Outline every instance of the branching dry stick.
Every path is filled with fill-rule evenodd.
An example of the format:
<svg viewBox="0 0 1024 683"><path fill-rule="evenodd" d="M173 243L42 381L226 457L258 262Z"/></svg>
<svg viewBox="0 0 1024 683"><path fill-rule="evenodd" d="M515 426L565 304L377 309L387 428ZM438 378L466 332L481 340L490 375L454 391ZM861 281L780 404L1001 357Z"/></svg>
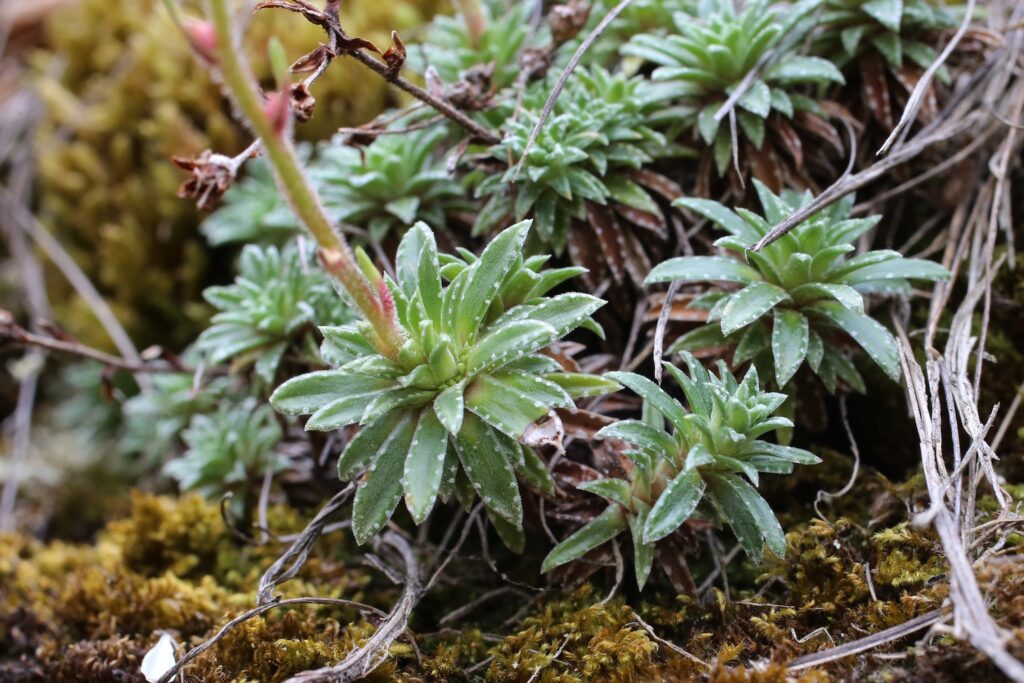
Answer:
<svg viewBox="0 0 1024 683"><path fill-rule="evenodd" d="M286 683L307 683L318 682L347 683L361 679L382 662L391 646L406 630L411 612L423 595L423 586L420 579L420 570L411 546L402 536L390 531L382 537L382 543L389 545L399 553L404 565L404 591L398 602L370 639L362 646L355 649L338 665L304 672L288 679Z"/></svg>
<svg viewBox="0 0 1024 683"><path fill-rule="evenodd" d="M939 537L950 568L951 597L954 609L954 628L958 637L966 637L974 647L987 655L1009 679L1018 683L1024 682L1024 666L1006 650L1004 634L989 614L972 568L962 544L958 527L944 501L944 485L937 462L942 459L942 445L935 440L936 431L931 411L928 387L924 373L915 358L906 336L900 328L900 358L907 387L908 398L918 430L924 472L933 508L928 516ZM932 386L938 386L938 363L929 360L929 374ZM940 397L933 394L930 401L941 401Z"/></svg>
<svg viewBox="0 0 1024 683"><path fill-rule="evenodd" d="M829 187L803 208L799 209L775 226L761 239L750 248L754 251L759 251L789 232L809 217L853 192L880 178L894 168L914 158L932 145L972 130L981 114L978 113L920 135L897 147L890 155L857 173L846 176Z"/></svg>
<svg viewBox="0 0 1024 683"><path fill-rule="evenodd" d="M318 76L337 56L349 55L396 87L431 107L469 132L476 140L489 145L498 144L500 138L443 98L435 95L402 77L399 73L404 56L404 48L394 31L391 37L403 53L396 64L382 62L369 54L359 45L372 45L367 41L349 36L341 26L338 0L328 0L323 11L309 3L301 0L297 2L260 2L256 4L256 9L277 7L300 13L313 23L321 27L328 35L330 52L324 55L324 61L316 71Z"/></svg>
<svg viewBox="0 0 1024 683"><path fill-rule="evenodd" d="M24 346L42 349L96 361L110 367L136 373L136 376L143 373L192 373L190 368L167 364L146 363L142 361L135 362L89 347L77 342L58 339L33 333L14 324L9 313L0 310L0 340L6 340Z"/></svg>
<svg viewBox="0 0 1024 683"><path fill-rule="evenodd" d="M260 579L257 596L257 604L261 606L270 604L276 600L272 592L278 585L295 577L307 560L315 542L321 535L328 520L348 502L356 487L355 483L351 483L333 497L307 526L289 549L276 560Z"/></svg>
<svg viewBox="0 0 1024 683"><path fill-rule="evenodd" d="M302 597L283 600L254 608L234 618L227 623L213 636L188 652L170 669L163 674L157 683L168 683L190 662L214 646L235 628L246 621L264 614L269 611L281 607L303 604L318 604L323 605L351 607L383 617L387 615L375 608L353 601L337 598Z"/></svg>

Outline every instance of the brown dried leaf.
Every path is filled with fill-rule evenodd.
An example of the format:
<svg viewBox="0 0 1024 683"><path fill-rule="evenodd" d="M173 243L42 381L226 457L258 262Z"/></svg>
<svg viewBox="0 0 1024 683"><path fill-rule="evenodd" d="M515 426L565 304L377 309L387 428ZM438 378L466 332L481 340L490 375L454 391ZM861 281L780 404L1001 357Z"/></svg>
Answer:
<svg viewBox="0 0 1024 683"><path fill-rule="evenodd" d="M708 311L703 309L691 308L690 305L696 295L692 293L678 293L672 300L667 320L674 322L693 322L702 323L707 321ZM662 291L653 293L647 297L646 302L647 309L644 315L644 322L653 322L659 318L667 293Z"/></svg>
<svg viewBox="0 0 1024 683"><path fill-rule="evenodd" d="M254 6L254 11L265 9L282 9L300 14L310 22L324 28L329 28L331 16L307 0L262 0Z"/></svg>
<svg viewBox="0 0 1024 683"><path fill-rule="evenodd" d="M752 175L767 185L772 192L777 193L781 192L783 183L783 170L779 159L770 145L765 145L760 150L749 144L746 157L749 161Z"/></svg>
<svg viewBox="0 0 1024 683"><path fill-rule="evenodd" d="M582 276L584 280L591 288L595 287L607 270L607 264L602 257L595 239L584 229L570 229L568 235L568 247L570 259L574 265L585 267L589 271Z"/></svg>
<svg viewBox="0 0 1024 683"><path fill-rule="evenodd" d="M572 0L563 4L554 5L548 13L548 22L552 35L552 39L555 45L560 45L577 36L585 25L590 15L591 8L587 0Z"/></svg>
<svg viewBox="0 0 1024 683"><path fill-rule="evenodd" d="M388 72L391 77L396 76L403 66L407 56L406 48L397 31L392 31L391 35L392 45L383 53L382 57L388 67Z"/></svg>
<svg viewBox="0 0 1024 683"><path fill-rule="evenodd" d="M667 239L668 235L667 224L664 217L660 212L656 213L647 212L612 200L611 204L617 214L633 224L643 228L653 233L663 240Z"/></svg>
<svg viewBox="0 0 1024 683"><path fill-rule="evenodd" d="M635 284L642 286L645 278L652 268L651 262L634 232L629 229L619 228L619 234L625 247L623 254L626 268Z"/></svg>
<svg viewBox="0 0 1024 683"><path fill-rule="evenodd" d="M230 157L205 150L196 158L191 159L173 156L171 161L180 168L191 173L191 177L182 184L178 191L178 197L195 199L198 207L202 210L210 210L216 202L231 186L235 177L235 169L233 161Z"/></svg>
<svg viewBox="0 0 1024 683"><path fill-rule="evenodd" d="M800 112L795 115L794 120L796 127L809 133L823 140L832 146L840 156L845 153L843 140L839 133L833 125L818 115L808 112Z"/></svg>
<svg viewBox="0 0 1024 683"><path fill-rule="evenodd" d="M914 90L924 72L918 67L907 66L901 69L893 71L894 76L909 95ZM934 84L930 84L925 92L920 111L921 121L928 122L934 119L938 112L938 107Z"/></svg>
<svg viewBox="0 0 1024 683"><path fill-rule="evenodd" d="M893 116L885 65L881 56L874 52L867 52L858 61L861 78L861 91L868 110L879 123L888 129L893 127Z"/></svg>
<svg viewBox="0 0 1024 683"><path fill-rule="evenodd" d="M625 244L619 227L613 213L606 207L590 201L586 202L587 221L597 238L597 242L599 246L613 278L618 284L624 280L624 264Z"/></svg>
<svg viewBox="0 0 1024 683"><path fill-rule="evenodd" d="M320 44L319 46L293 63L290 68L290 73L300 73L315 72L336 56L333 50L328 45Z"/></svg>
<svg viewBox="0 0 1024 683"><path fill-rule="evenodd" d="M298 83L292 85L290 89L291 105L292 110L297 120L301 122L305 122L310 120L315 109L316 99L312 96L307 83Z"/></svg>
<svg viewBox="0 0 1024 683"><path fill-rule="evenodd" d="M797 169L802 169L804 164L802 142L799 135L784 117L772 117L772 124L781 146L792 159Z"/></svg>
<svg viewBox="0 0 1024 683"><path fill-rule="evenodd" d="M680 185L663 175L646 169L634 169L629 172L629 177L639 184L646 188L651 190L665 199L670 202L685 195Z"/></svg>

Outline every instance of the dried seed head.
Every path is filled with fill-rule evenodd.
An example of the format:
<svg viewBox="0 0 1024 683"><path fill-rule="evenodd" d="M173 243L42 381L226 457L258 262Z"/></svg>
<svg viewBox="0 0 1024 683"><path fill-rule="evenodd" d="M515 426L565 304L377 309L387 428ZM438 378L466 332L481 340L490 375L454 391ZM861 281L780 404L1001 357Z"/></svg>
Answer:
<svg viewBox="0 0 1024 683"><path fill-rule="evenodd" d="M300 122L306 122L310 120L314 112L316 101L312 95L307 84L303 82L292 85L290 89L291 101L291 107L296 119Z"/></svg>
<svg viewBox="0 0 1024 683"><path fill-rule="evenodd" d="M203 210L210 210L216 202L231 186L235 178L237 167L234 159L205 149L197 158L190 159L174 156L171 161L180 168L191 173L191 177L182 184L178 191L178 197L195 199L198 207Z"/></svg>
<svg viewBox="0 0 1024 683"><path fill-rule="evenodd" d="M590 15L591 7L585 0L571 0L569 3L553 6L548 16L548 22L551 30L553 42L557 45L564 43L573 38L582 30Z"/></svg>

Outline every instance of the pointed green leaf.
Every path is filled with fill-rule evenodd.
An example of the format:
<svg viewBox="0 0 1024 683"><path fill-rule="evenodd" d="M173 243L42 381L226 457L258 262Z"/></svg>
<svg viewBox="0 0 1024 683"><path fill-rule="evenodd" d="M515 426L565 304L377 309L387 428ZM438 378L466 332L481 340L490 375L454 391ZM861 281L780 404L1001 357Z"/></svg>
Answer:
<svg viewBox="0 0 1024 683"><path fill-rule="evenodd" d="M496 531L503 544L515 553L522 553L525 547L525 534L522 524L512 524L493 512L490 508L484 507L489 520Z"/></svg>
<svg viewBox="0 0 1024 683"><path fill-rule="evenodd" d="M622 505L627 509L631 507L633 502L633 497L630 491L630 486L628 482L624 480L616 478L603 478L580 483L576 488L602 497L610 501L618 503Z"/></svg>
<svg viewBox="0 0 1024 683"><path fill-rule="evenodd" d="M721 204L712 200L689 197L676 199L671 205L686 208L710 220L716 225L730 234L741 238L750 243L755 243L762 236L757 230L735 213Z"/></svg>
<svg viewBox="0 0 1024 683"><path fill-rule="evenodd" d="M775 362L776 381L779 387L785 386L797 371L807 355L809 340L809 324L806 317L799 312L787 309L777 308L774 312L774 320L772 336L772 350Z"/></svg>
<svg viewBox="0 0 1024 683"><path fill-rule="evenodd" d="M490 375L485 374L477 377L467 388L464 399L466 408L503 433L514 439L520 439L529 426L547 414L551 408L549 404L522 392Z"/></svg>
<svg viewBox="0 0 1024 683"><path fill-rule="evenodd" d="M723 311L721 325L723 334L727 336L753 322L769 311L778 304L789 299L787 292L778 286L763 282L756 282L746 287L730 297Z"/></svg>
<svg viewBox="0 0 1024 683"><path fill-rule="evenodd" d="M614 538L628 526L625 513L619 505L613 504L583 527L555 547L545 559L542 565L542 572L546 573L560 566L578 559L591 550Z"/></svg>
<svg viewBox="0 0 1024 683"><path fill-rule="evenodd" d="M349 481L366 469L379 454L389 437L396 431L403 420L410 419L407 411L398 410L384 415L362 428L359 432L346 446L339 460L338 465L339 478L343 481Z"/></svg>
<svg viewBox="0 0 1024 683"><path fill-rule="evenodd" d="M821 302L811 306L806 309L820 315L844 331L867 352L870 357L895 381L899 380L901 372L897 342L890 332L882 325L869 316L856 313L836 302Z"/></svg>
<svg viewBox="0 0 1024 683"><path fill-rule="evenodd" d="M416 524L422 524L428 516L440 489L448 443L448 433L439 420L431 407L427 406L421 410L415 432L412 439L405 462L403 483L406 505Z"/></svg>
<svg viewBox="0 0 1024 683"><path fill-rule="evenodd" d="M464 394L466 385L464 380L449 387L436 396L433 405L436 416L452 436L456 436L461 429L464 413Z"/></svg>
<svg viewBox="0 0 1024 683"><path fill-rule="evenodd" d="M666 487L651 510L644 527L643 539L645 543L653 543L669 535L681 526L691 515L702 498L706 485L700 472L693 470L679 473Z"/></svg>
<svg viewBox="0 0 1024 683"><path fill-rule="evenodd" d="M492 369L499 368L520 357L532 353L556 340L558 335L554 327L544 322L526 319L527 320L513 320L491 330L470 349L466 362L466 375L471 376Z"/></svg>
<svg viewBox="0 0 1024 683"><path fill-rule="evenodd" d="M903 0L870 0L861 5L861 10L875 19L891 32L899 34L900 30L901 22L903 11Z"/></svg>
<svg viewBox="0 0 1024 683"><path fill-rule="evenodd" d="M654 544L643 542L643 531L649 512L648 506L641 501L637 501L638 513L629 517L629 523L634 549L634 569L638 589L642 590L648 579L652 568L655 550Z"/></svg>
<svg viewBox="0 0 1024 683"><path fill-rule="evenodd" d="M522 248L531 224L531 221L524 221L506 229L491 241L480 256L479 260L471 267L471 273L462 291L457 313L457 327L460 338L465 341L475 335L491 302L498 293L501 283L518 257L522 255Z"/></svg>
<svg viewBox="0 0 1024 683"><path fill-rule="evenodd" d="M856 285L864 282L884 280L903 279L917 279L934 281L939 280L947 280L950 276L949 272L940 264L924 259L908 259L900 258L870 265L857 269L843 277L843 283L850 285Z"/></svg>
<svg viewBox="0 0 1024 683"><path fill-rule="evenodd" d="M402 475L404 464L413 435L415 423L410 413L406 412L398 425L384 441L370 466L365 480L358 488L354 499L352 515L352 530L357 543L362 545L372 538L388 521L396 508L402 492Z"/></svg>
<svg viewBox="0 0 1024 683"><path fill-rule="evenodd" d="M619 383L633 391L650 404L669 420L677 431L685 430L685 422L686 411L678 401L663 390L655 383L643 376L627 372L609 372L604 375Z"/></svg>
<svg viewBox="0 0 1024 683"><path fill-rule="evenodd" d="M644 284L674 281L682 283L707 282L729 282L747 284L758 282L761 278L760 274L752 267L730 258L710 256L683 256L669 259L656 266L645 279Z"/></svg>
<svg viewBox="0 0 1024 683"><path fill-rule="evenodd" d="M617 383L601 376L579 373L556 372L543 375L543 378L559 386L573 399L605 395L620 390L621 386Z"/></svg>
<svg viewBox="0 0 1024 683"><path fill-rule="evenodd" d="M492 428L472 413L466 413L462 427L456 439L456 449L463 467L477 494L488 508L512 524L522 524L522 505L517 481L508 455Z"/></svg>
<svg viewBox="0 0 1024 683"><path fill-rule="evenodd" d="M313 413L327 405L354 393L368 392L382 390L395 385L389 381L341 370L330 370L309 373L290 379L279 386L270 397L270 401L277 410L288 415L305 415Z"/></svg>

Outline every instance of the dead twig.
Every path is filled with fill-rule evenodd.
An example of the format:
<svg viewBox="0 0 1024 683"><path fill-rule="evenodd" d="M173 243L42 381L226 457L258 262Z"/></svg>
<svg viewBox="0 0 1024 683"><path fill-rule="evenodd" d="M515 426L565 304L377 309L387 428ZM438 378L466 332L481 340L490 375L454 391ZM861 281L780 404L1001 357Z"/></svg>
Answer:
<svg viewBox="0 0 1024 683"><path fill-rule="evenodd" d="M210 638L188 652L170 669L159 679L157 683L169 683L186 665L211 648L238 626L246 621L264 614L276 608L301 604L314 604L350 607L382 617L387 616L382 612L368 605L349 600L337 598L307 597L301 597L282 600L253 608L229 621Z"/></svg>
<svg viewBox="0 0 1024 683"><path fill-rule="evenodd" d="M900 625L879 632L860 639L831 648L799 657L791 661L787 667L790 671L794 671L824 664L867 651L898 640L922 629L934 625L947 616L948 612L944 610L936 610L910 620Z"/></svg>
<svg viewBox="0 0 1024 683"><path fill-rule="evenodd" d="M397 551L404 565L404 590L402 596L371 638L362 646L350 652L342 662L337 665L301 673L288 679L288 683L307 683L315 681L330 681L334 683L346 683L360 679L375 668L387 657L390 647L406 630L411 612L422 596L423 587L420 581L420 569L410 545L404 538L388 530L381 539L381 543L389 546Z"/></svg>

